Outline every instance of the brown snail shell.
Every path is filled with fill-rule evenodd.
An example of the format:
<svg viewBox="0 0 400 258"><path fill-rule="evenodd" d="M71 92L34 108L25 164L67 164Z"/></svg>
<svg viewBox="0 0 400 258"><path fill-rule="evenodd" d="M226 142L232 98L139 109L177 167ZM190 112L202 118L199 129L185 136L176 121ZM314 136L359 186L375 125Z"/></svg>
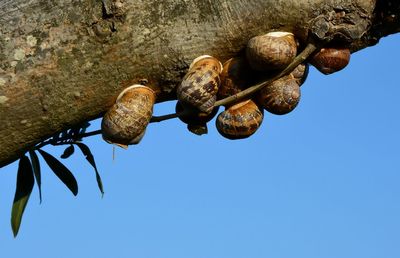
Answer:
<svg viewBox="0 0 400 258"><path fill-rule="evenodd" d="M220 82L220 78L219 76L222 70L222 65L216 58L209 56L202 56L195 59L192 63L187 74L186 74L181 83L177 88L177 99L185 106L195 108L200 111L208 113L211 112L216 101L218 89Z"/></svg>
<svg viewBox="0 0 400 258"><path fill-rule="evenodd" d="M349 49L345 48L323 48L313 56L310 62L313 66L317 68L320 72L326 75L334 73L343 69L347 66L350 60L351 54Z"/></svg>
<svg viewBox="0 0 400 258"><path fill-rule="evenodd" d="M139 143L145 133L146 128L152 116L154 103L156 98L155 92L151 88L141 85L133 85L122 91L118 97L115 104L107 111L103 118L101 126L103 139L108 142L118 145L122 147L126 147L129 145Z"/></svg>
<svg viewBox="0 0 400 258"><path fill-rule="evenodd" d="M292 71L291 75L293 76L293 77L297 82L300 87L306 80L308 76L309 72L309 65L308 63L304 63L299 65Z"/></svg>
<svg viewBox="0 0 400 258"><path fill-rule="evenodd" d="M301 95L300 88L298 82L294 78L289 75L275 81L269 85L265 87L257 93L257 101L263 108L271 113L278 115L283 115L288 113L294 110L298 104L300 100Z"/></svg>
<svg viewBox="0 0 400 258"><path fill-rule="evenodd" d="M219 133L226 138L233 140L238 139L243 139L248 137L254 134L260 126L263 120L263 110L259 108L255 102L251 100L247 100L232 106L228 108L217 117L216 122L216 126Z"/></svg>
<svg viewBox="0 0 400 258"><path fill-rule="evenodd" d="M293 34L288 32L271 32L267 34L260 36L256 36L249 40L246 50L247 59L250 65L253 69L258 71L279 70L283 69L292 62L295 57L297 53L297 44Z"/></svg>
<svg viewBox="0 0 400 258"><path fill-rule="evenodd" d="M230 59L224 63L222 72L220 76L221 82L218 92L218 99L223 99L230 96L234 95L240 92L249 87L251 76L251 71L247 62L244 58L239 57L235 57Z"/></svg>

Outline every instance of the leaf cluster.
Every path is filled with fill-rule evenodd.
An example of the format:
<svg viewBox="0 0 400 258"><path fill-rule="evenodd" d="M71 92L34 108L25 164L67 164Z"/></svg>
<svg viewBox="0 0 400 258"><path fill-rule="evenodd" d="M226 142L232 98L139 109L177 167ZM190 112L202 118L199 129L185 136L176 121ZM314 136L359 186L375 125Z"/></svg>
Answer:
<svg viewBox="0 0 400 258"><path fill-rule="evenodd" d="M89 147L80 141L85 137L86 130L90 124L86 123L78 127L69 129L39 144L29 152L29 159L26 154L20 157L18 167L16 187L11 213L11 226L15 238L19 231L23 215L33 189L35 182L38 188L40 203L42 202L41 168L38 152L47 165L51 170L72 193L75 197L78 193L78 184L73 174L65 165L52 155L41 148L49 144L56 146L63 146L68 145L61 156L61 159L68 159L75 153L75 146L79 149L86 159L89 164L94 168L97 184L100 191L103 197L104 193L102 180L97 168L94 157Z"/></svg>

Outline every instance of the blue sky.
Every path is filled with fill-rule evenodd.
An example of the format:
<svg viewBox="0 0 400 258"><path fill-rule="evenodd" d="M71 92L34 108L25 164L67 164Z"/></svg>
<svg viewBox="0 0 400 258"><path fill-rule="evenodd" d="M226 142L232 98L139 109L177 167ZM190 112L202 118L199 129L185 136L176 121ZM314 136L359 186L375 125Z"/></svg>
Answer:
<svg viewBox="0 0 400 258"><path fill-rule="evenodd" d="M123 258L127 257L172 258L267 258L396 258L400 257L400 135L399 106L400 84L399 79L400 35L384 38L379 45L353 54L350 66L335 75L324 76L312 68L308 79L302 88L302 101L294 112L285 116L266 115L261 129L250 139L239 141L230 141L220 137L211 121L209 135L200 137L190 134L179 120L150 125L142 142L126 151L117 148L116 159L112 161L112 147L96 136L86 141L94 153L105 187L104 199L98 191L92 169L78 152L65 163L77 177L80 192L75 198L47 168L42 171L43 183L43 202L40 206L36 187L26 210L19 236L14 240L10 226L10 213L15 187L16 163L0 170L0 257L83 258ZM173 111L174 103L158 104L154 112L159 115ZM51 147L45 149L56 156L62 153L62 148ZM91 125L92 130L99 129L99 120Z"/></svg>

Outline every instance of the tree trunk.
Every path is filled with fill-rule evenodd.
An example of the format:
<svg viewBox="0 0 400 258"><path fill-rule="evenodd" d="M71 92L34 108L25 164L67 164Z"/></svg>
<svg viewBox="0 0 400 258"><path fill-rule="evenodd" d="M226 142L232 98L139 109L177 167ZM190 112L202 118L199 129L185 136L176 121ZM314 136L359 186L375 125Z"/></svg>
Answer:
<svg viewBox="0 0 400 258"><path fill-rule="evenodd" d="M381 37L398 32L400 28L399 15L400 4L396 1L371 0L216 0L149 0L0 0L0 166L10 163L34 145L54 134L70 127L100 116L112 105L119 92L126 86L139 82L147 82L157 93L157 103L175 98L174 89L185 73L192 59L203 54L212 55L224 61L240 52L251 37L273 30L290 31L294 33L303 47L309 40L336 40L348 46L353 52L377 43Z"/></svg>

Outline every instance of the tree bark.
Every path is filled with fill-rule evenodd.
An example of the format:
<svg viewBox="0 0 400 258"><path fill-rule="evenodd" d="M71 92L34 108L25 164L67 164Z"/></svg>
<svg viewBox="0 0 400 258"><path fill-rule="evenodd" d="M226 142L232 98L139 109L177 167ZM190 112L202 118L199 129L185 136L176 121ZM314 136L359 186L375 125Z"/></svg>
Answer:
<svg viewBox="0 0 400 258"><path fill-rule="evenodd" d="M223 61L241 52L251 37L273 30L290 31L294 33L303 47L310 40L332 40L348 46L353 52L375 44L384 36L398 32L400 28L399 14L400 4L395 1L373 0L169 0L8 0L0 0L0 167L12 162L34 145L56 133L88 120L101 116L113 103L119 92L125 87L134 83L148 83L157 93L157 103L175 98L174 89L185 73L190 63L195 57L205 54L213 55Z"/></svg>

